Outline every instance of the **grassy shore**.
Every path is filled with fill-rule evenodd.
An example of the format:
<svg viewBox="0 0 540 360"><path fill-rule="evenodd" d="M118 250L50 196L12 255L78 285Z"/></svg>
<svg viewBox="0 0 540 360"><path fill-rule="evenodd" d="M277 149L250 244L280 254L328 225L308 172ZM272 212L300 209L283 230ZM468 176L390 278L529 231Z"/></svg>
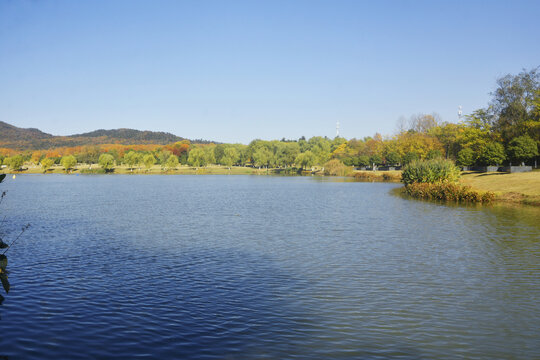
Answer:
<svg viewBox="0 0 540 360"><path fill-rule="evenodd" d="M496 201L526 204L540 206L540 170L526 173L503 173L493 172L489 173L463 172L460 180L460 184L471 186L474 190L489 191L496 193ZM160 166L155 165L149 169L143 168L130 169L126 166L116 166L113 174L139 174L156 175L160 174L171 175L197 175L201 174L216 175L255 175L278 174L288 174L282 169L261 169L249 167L237 167L211 166L195 168L183 165L171 170L164 171ZM355 171L350 175L359 181L381 181L400 182L401 171ZM40 166L26 166L22 171L12 171L6 168L2 169L0 173L27 174L42 174L43 170ZM80 165L73 169L72 174L95 172L103 171L96 165ZM46 173L66 174L64 169L60 166L55 166ZM313 174L322 175L320 169ZM291 175L298 174L294 171ZM310 171L303 174L311 174Z"/></svg>
<svg viewBox="0 0 540 360"><path fill-rule="evenodd" d="M179 166L174 169L166 170L162 169L159 165L155 165L148 169L144 167L132 169L122 165L115 167L113 171L109 172L111 174L129 174L152 175L196 175L200 174L219 175L250 175L279 174L286 173L286 169L261 169L249 167L241 167L235 166L230 168L223 166L214 165L203 167ZM70 174L97 174L104 173L103 169L97 165L78 165L70 171ZM14 171L7 168L2 169L0 173L19 174L43 174L44 172L41 166L25 165L21 171ZM54 166L51 169L47 170L46 174L67 174L62 166Z"/></svg>
<svg viewBox="0 0 540 360"><path fill-rule="evenodd" d="M495 193L497 201L502 201L515 203L519 203L540 206L540 171L522 173L508 173L490 172L486 173L464 172L460 180L462 184L471 186L474 189L485 191L491 191Z"/></svg>
<svg viewBox="0 0 540 360"><path fill-rule="evenodd" d="M401 171L355 171L351 175L357 180L364 181L368 181L397 182L401 182Z"/></svg>

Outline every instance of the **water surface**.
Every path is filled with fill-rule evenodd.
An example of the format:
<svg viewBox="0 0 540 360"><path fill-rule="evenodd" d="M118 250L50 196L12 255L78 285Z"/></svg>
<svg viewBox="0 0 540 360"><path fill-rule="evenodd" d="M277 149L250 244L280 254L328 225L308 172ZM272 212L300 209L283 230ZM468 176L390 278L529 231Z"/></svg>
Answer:
<svg viewBox="0 0 540 360"><path fill-rule="evenodd" d="M1 228L9 240L25 222L33 226L9 253L12 289L0 309L0 354L13 359L177 358L422 359L533 359L540 353L540 240L539 209L523 208L449 206L405 199L389 194L397 184L344 182L326 178L250 176L47 176L19 176L0 185L9 192L0 208L7 217Z"/></svg>

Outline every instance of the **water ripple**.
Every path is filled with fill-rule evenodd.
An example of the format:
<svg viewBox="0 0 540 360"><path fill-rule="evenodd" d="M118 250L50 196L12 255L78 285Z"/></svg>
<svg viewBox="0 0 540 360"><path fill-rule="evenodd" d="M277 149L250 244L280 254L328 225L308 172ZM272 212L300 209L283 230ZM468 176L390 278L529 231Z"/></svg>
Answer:
<svg viewBox="0 0 540 360"><path fill-rule="evenodd" d="M1 310L0 356L29 359L56 358L83 359L108 358L264 359L273 358L310 359L449 359L534 358L540 351L536 336L540 331L540 252L538 212L530 210L446 206L406 200L388 195L393 184L313 181L309 178L198 176L22 176L5 184L11 188L5 203L8 215L5 231L15 231L21 223L32 222L32 230L9 252L12 288Z"/></svg>

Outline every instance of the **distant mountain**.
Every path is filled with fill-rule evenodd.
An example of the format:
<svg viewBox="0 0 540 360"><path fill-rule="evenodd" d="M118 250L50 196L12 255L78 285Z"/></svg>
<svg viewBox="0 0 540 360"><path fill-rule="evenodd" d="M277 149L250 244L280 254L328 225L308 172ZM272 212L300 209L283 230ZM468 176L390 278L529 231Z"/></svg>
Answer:
<svg viewBox="0 0 540 360"><path fill-rule="evenodd" d="M121 129L107 130L101 129L86 133L68 136L71 138L96 138L105 137L113 139L121 139L129 142L138 143L146 143L148 142L156 144L166 144L184 140L184 138L165 132L160 132L144 131L122 128Z"/></svg>
<svg viewBox="0 0 540 360"><path fill-rule="evenodd" d="M0 142L9 141L25 141L39 139L45 139L52 138L53 135L46 133L34 128L19 128L4 122L0 121Z"/></svg>
<svg viewBox="0 0 540 360"><path fill-rule="evenodd" d="M67 136L55 136L33 128L23 129L0 121L0 147L21 150L31 149L34 150L46 149L58 147L67 147L88 145L109 144L122 144L126 145L145 144L159 144L163 145L180 141L186 139L170 133L164 132L143 131L132 129L98 130L86 133ZM208 141L200 140L194 140L193 143L208 143Z"/></svg>

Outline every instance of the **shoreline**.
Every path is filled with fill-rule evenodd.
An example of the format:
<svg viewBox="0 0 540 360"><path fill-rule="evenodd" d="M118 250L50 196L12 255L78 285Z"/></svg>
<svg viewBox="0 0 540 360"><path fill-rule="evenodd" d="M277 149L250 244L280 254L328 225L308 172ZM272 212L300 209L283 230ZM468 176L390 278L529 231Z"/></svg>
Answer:
<svg viewBox="0 0 540 360"><path fill-rule="evenodd" d="M492 173L462 172L459 184L470 187L474 190L482 192L490 191L496 194L493 203L517 204L521 205L540 206L540 170L524 173ZM321 167L310 171L299 171L293 168L281 169L277 168L263 169L234 166L230 168L222 166L210 166L197 168L184 165L172 170L164 170L155 165L149 169L139 168L131 170L125 166L116 166L112 172L105 173L99 166L79 165L68 175L97 175L101 174L114 175L271 175L294 176L318 176L335 177L331 175L325 175ZM346 177L361 182L383 182L400 183L401 171L355 171ZM67 174L61 166L56 166L45 173L40 166L30 166L20 171L15 171L7 169L0 170L0 174L22 175L27 174L39 174L43 175L54 174Z"/></svg>

